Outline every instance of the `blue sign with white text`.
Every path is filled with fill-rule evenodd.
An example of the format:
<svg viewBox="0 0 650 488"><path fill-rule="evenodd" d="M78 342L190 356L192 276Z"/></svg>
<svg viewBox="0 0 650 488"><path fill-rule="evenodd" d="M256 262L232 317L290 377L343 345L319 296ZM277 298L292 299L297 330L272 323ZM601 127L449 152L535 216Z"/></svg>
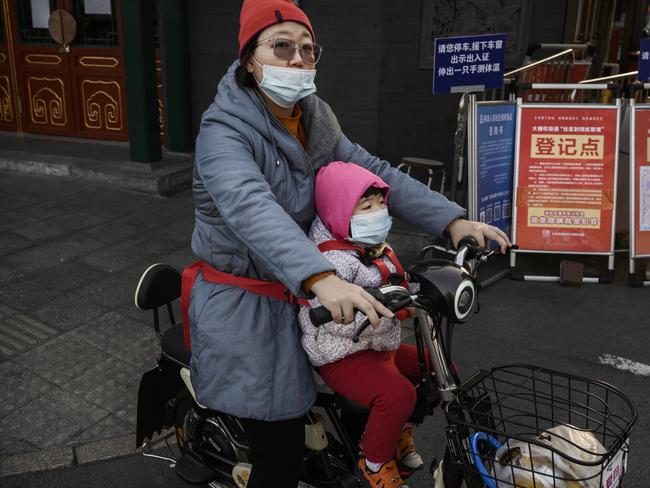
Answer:
<svg viewBox="0 0 650 488"><path fill-rule="evenodd" d="M496 104L478 104L476 121L477 125L477 214L478 220L500 228L510 236L511 230L513 172L514 160L516 103L505 102Z"/></svg>
<svg viewBox="0 0 650 488"><path fill-rule="evenodd" d="M481 91L485 89L502 87L506 46L506 34L486 34L488 35L435 38L433 89L433 93L443 93L473 91Z"/></svg>
<svg viewBox="0 0 650 488"><path fill-rule="evenodd" d="M640 49L638 65L638 72L637 79L640 81L646 82L650 81L650 38L645 38L640 40Z"/></svg>

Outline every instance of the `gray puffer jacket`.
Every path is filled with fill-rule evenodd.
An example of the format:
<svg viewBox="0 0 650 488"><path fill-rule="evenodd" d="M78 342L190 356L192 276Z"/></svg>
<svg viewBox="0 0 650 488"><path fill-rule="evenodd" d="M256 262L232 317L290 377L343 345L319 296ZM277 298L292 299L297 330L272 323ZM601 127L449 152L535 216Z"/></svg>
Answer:
<svg viewBox="0 0 650 488"><path fill-rule="evenodd" d="M316 273L335 270L306 235L314 216L314 172L320 167L335 160L353 162L377 174L392 187L390 211L397 218L420 225L426 231L439 236L452 220L464 214L464 210L348 140L342 133L336 118L329 106L314 94L301 100L302 119L309 141L306 150L267 109L256 90L239 87L234 76L237 60L221 80L215 100L204 114L197 139L193 186L195 206L195 226L192 238L192 248L197 257L221 271L240 276L282 282L296 295L305 297L301 289L302 282ZM191 377L198 401L209 408L242 417L266 420L278 420L297 417L307 412L314 402L316 394L309 363L302 347L296 306L248 292L234 286L213 284L205 281L199 275L192 290L189 314L192 346Z"/></svg>

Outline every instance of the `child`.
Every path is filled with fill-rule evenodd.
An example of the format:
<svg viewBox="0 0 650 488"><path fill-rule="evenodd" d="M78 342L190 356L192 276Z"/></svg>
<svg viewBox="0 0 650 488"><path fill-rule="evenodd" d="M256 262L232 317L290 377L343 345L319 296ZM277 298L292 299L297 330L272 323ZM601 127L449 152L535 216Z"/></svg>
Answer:
<svg viewBox="0 0 650 488"><path fill-rule="evenodd" d="M381 318L378 328L369 327L361 334L358 344L352 341L353 332L367 317L357 312L355 323L343 324L332 322L314 328L309 318L309 307L302 306L298 316L303 331L302 344L312 364L317 367L322 378L333 390L351 400L370 407L370 414L362 441L364 455L359 461L359 467L371 486L407 487L397 467L411 471L422 468L423 463L413 444L412 427L407 421L415 406L416 394L412 383L420 379L416 347L400 343L400 325L396 319ZM388 246L377 262L369 262L364 250L374 245L376 249L384 243L391 226L387 208L389 187L382 179L365 169L352 163L332 162L320 170L316 176L315 199L317 215L312 224L309 236L319 246L324 256L334 264L339 278L361 286L377 287L385 284L388 273L403 273L401 266ZM310 299L310 307L320 306L318 298Z"/></svg>

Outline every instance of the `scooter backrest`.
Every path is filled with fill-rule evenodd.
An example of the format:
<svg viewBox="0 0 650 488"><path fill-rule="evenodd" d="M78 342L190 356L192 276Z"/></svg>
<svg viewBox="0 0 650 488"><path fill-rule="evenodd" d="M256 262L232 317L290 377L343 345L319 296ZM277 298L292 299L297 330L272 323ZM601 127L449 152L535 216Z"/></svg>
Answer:
<svg viewBox="0 0 650 488"><path fill-rule="evenodd" d="M142 310L149 310L158 308L179 298L181 294L181 288L182 278L180 273L172 267L163 263L158 263L149 267L142 275L137 286L135 293L135 305Z"/></svg>

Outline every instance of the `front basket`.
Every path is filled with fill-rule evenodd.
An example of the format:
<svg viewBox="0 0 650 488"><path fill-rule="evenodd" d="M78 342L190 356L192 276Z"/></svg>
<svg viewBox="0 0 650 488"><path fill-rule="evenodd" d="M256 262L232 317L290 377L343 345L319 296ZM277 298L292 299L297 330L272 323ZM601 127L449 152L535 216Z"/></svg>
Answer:
<svg viewBox="0 0 650 488"><path fill-rule="evenodd" d="M515 364L478 372L460 387L458 400L447 405L446 412L449 423L447 434L451 454L455 461L471 465L483 478L488 488L508 487L535 488L594 488L619 486L626 467L630 431L638 413L631 401L620 391L607 383L534 366Z"/></svg>

